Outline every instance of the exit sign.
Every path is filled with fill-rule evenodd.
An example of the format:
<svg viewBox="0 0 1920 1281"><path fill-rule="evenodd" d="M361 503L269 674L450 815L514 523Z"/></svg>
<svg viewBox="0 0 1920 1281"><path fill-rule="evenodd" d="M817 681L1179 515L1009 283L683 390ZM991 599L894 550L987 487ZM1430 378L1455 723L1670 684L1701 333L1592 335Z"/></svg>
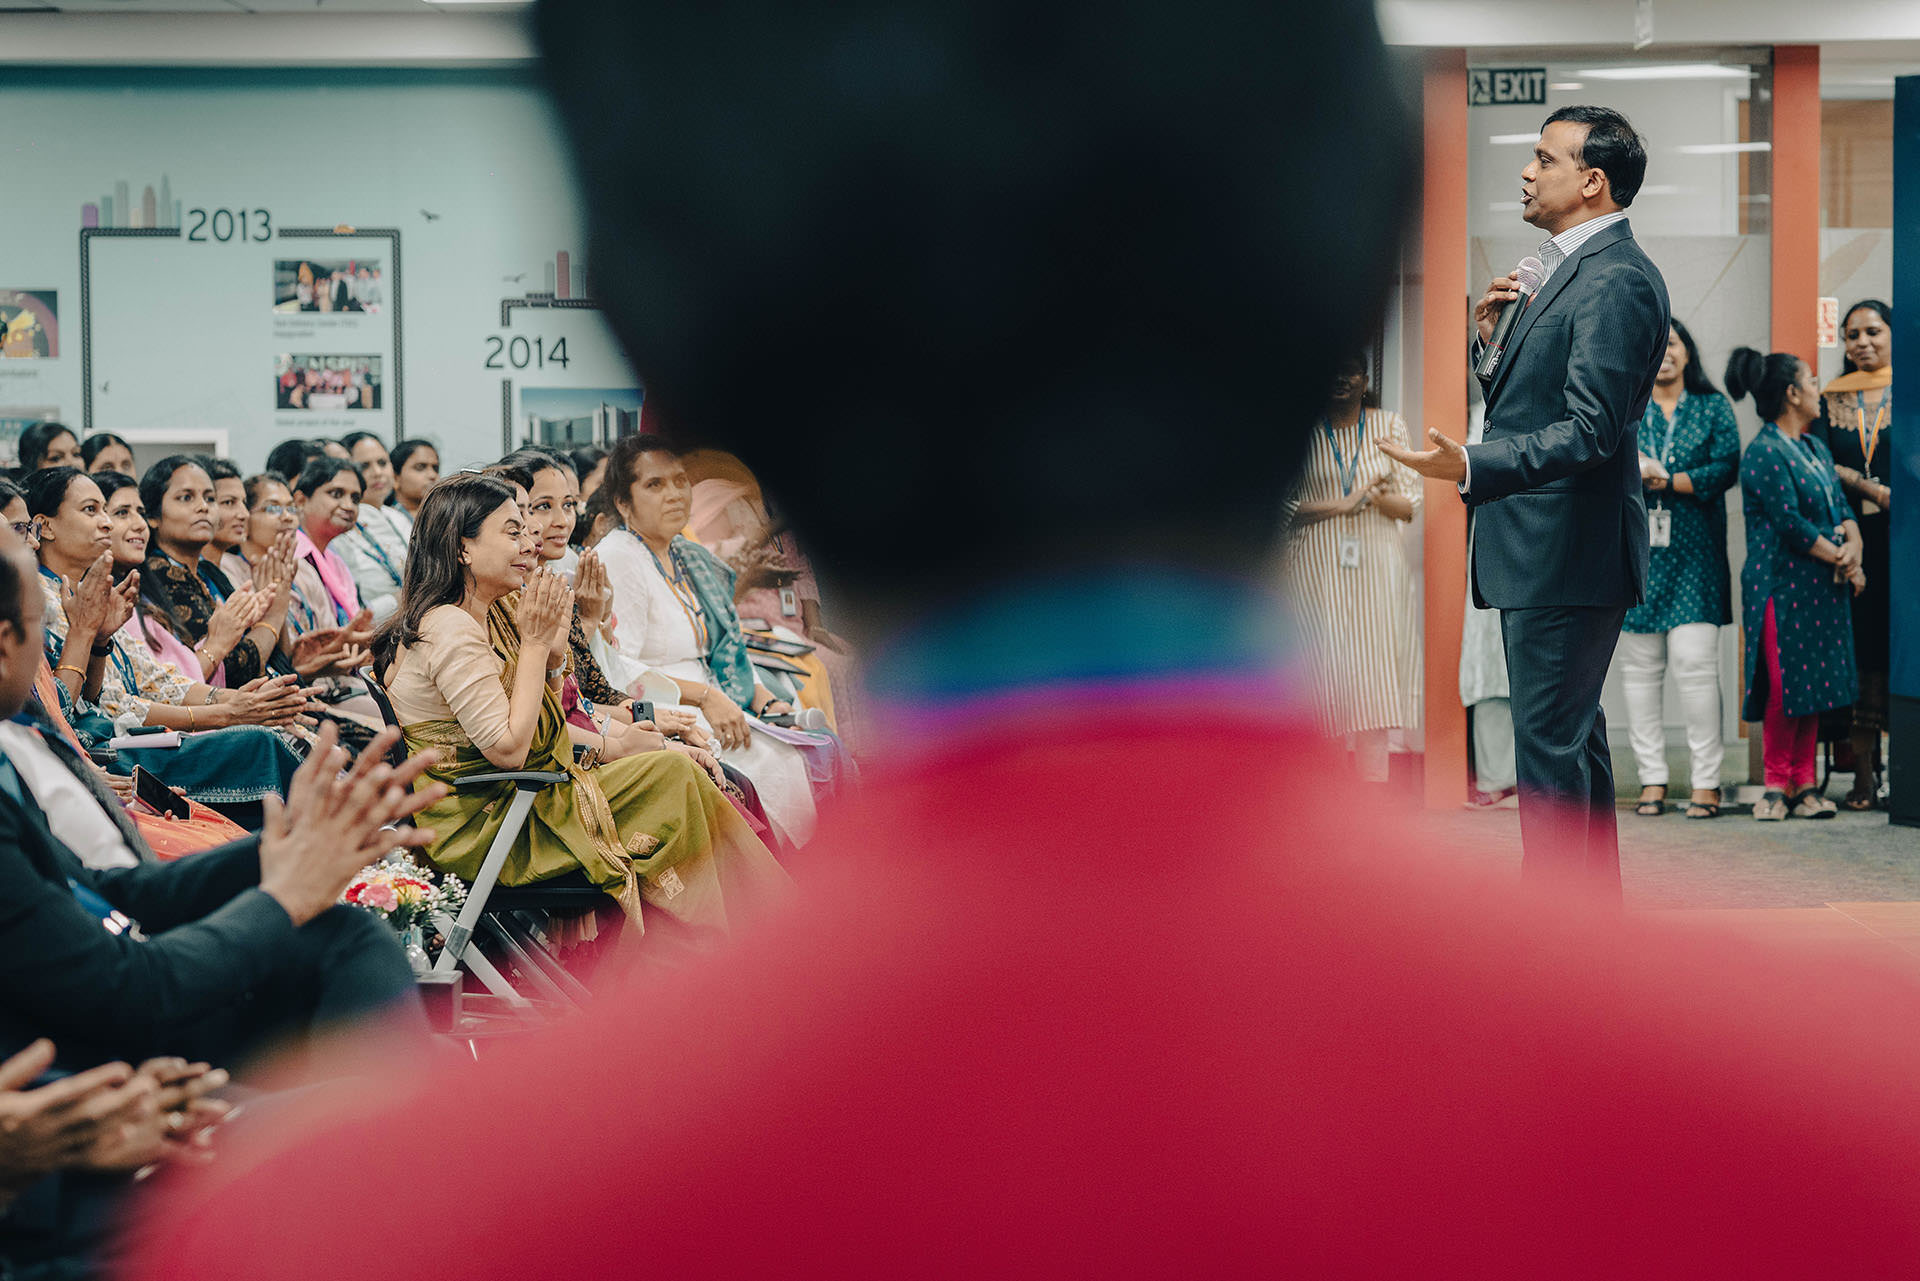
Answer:
<svg viewBox="0 0 1920 1281"><path fill-rule="evenodd" d="M1469 70L1469 106L1545 105L1547 100L1547 72L1545 68L1480 68Z"/></svg>

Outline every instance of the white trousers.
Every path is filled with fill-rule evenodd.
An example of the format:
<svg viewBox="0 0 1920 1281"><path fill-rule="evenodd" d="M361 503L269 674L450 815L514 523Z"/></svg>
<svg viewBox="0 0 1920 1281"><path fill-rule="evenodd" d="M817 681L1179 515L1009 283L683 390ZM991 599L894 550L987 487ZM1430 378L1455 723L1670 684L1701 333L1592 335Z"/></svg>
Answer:
<svg viewBox="0 0 1920 1281"><path fill-rule="evenodd" d="M1681 625L1664 634L1621 633L1617 649L1629 723L1629 734L1642 786L1665 786L1669 781L1663 724L1663 692L1667 670L1671 667L1679 693L1691 761L1693 790L1719 790L1724 757L1719 666L1718 627L1708 622Z"/></svg>

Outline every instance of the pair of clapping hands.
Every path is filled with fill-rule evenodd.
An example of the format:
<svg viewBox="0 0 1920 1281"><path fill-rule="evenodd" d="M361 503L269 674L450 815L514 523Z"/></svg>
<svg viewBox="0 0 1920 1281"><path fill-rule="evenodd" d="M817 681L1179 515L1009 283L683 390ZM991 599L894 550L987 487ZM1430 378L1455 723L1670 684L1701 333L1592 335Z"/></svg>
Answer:
<svg viewBox="0 0 1920 1281"><path fill-rule="evenodd" d="M1639 456L1639 466L1644 488L1657 491L1666 489L1671 482L1671 475L1667 467L1658 459L1641 452Z"/></svg>
<svg viewBox="0 0 1920 1281"><path fill-rule="evenodd" d="M231 1105L208 1096L228 1083L227 1071L173 1057L151 1059L136 1068L124 1062L107 1063L29 1089L55 1061L55 1045L44 1037L0 1064L0 1204L38 1178L58 1171L131 1172L164 1160L210 1160L212 1129L232 1112Z"/></svg>

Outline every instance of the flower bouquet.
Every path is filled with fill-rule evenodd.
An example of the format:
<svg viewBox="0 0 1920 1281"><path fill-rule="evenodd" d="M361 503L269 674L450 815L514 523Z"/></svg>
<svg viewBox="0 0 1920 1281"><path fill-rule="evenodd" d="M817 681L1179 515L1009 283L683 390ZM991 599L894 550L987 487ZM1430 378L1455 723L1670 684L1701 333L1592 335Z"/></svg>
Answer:
<svg viewBox="0 0 1920 1281"><path fill-rule="evenodd" d="M467 886L456 875L427 872L403 854L396 853L356 874L344 891L341 901L378 915L404 937L415 931L426 933L436 912L457 917L466 900Z"/></svg>

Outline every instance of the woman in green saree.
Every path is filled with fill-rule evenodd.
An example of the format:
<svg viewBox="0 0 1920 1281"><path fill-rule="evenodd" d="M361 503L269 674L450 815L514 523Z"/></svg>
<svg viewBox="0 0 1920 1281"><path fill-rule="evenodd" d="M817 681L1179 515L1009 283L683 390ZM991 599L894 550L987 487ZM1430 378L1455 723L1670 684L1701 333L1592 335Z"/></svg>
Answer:
<svg viewBox="0 0 1920 1281"><path fill-rule="evenodd" d="M435 486L422 505L407 562L401 606L376 639L377 662L411 752L436 747L442 758L424 777L447 783L492 770L549 770L569 776L538 793L526 830L507 857L500 883L521 886L577 871L617 900L636 930L642 926L642 904L701 932L727 934L743 910L786 895L788 877L697 763L684 754L655 751L597 761L593 748L577 763L558 696L570 651L571 594L561 579L541 568L513 487L495 478L465 473ZM471 880L505 815L513 786L504 784L452 793L423 812L420 822L439 833L428 854L439 867Z"/></svg>

